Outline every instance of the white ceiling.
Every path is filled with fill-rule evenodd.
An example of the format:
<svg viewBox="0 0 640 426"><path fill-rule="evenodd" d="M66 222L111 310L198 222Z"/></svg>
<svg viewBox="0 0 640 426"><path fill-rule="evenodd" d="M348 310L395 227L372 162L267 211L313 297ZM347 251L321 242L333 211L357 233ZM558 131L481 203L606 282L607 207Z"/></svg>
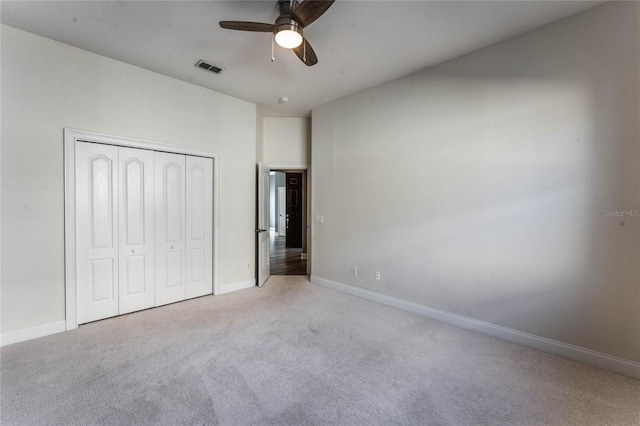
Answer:
<svg viewBox="0 0 640 426"><path fill-rule="evenodd" d="M271 62L271 34L224 30L218 27L218 20L240 20L272 23L277 16L276 1L3 1L0 5L0 18L2 23L93 52L261 105L265 116L307 116L311 109L336 99L445 61L603 3L599 1L337 1L322 17L304 30L318 57L319 64L306 67L293 53L277 47L275 63ZM200 58L225 69L217 75L193 67ZM278 104L278 98L284 95L291 99L287 104Z"/></svg>

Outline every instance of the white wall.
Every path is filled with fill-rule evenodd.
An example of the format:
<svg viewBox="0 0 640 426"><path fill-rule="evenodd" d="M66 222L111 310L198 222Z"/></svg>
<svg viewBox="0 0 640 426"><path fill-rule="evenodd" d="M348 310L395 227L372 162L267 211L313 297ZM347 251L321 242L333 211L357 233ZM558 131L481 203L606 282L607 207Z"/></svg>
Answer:
<svg viewBox="0 0 640 426"><path fill-rule="evenodd" d="M287 165L307 165L310 161L310 119L306 118L278 117L265 117L263 120L263 135L264 139L263 154L263 161L268 164Z"/></svg>
<svg viewBox="0 0 640 426"><path fill-rule="evenodd" d="M258 104L256 107L256 161L263 161L264 153L264 120L262 108Z"/></svg>
<svg viewBox="0 0 640 426"><path fill-rule="evenodd" d="M640 217L607 217L605 210L640 210L640 56L639 2L607 4L416 74L330 103L313 111L313 215L324 215L324 224L312 224L313 276L370 290L437 309L640 362ZM350 276L350 265L359 267L359 277ZM382 282L373 281L373 271L381 271Z"/></svg>
<svg viewBox="0 0 640 426"><path fill-rule="evenodd" d="M255 279L255 172L256 150L256 105L43 38L3 25L1 30L2 96L2 162L1 166L2 198L2 333L9 332L64 320L63 183L63 128L67 127L107 134L216 151L220 153L221 169L221 241L221 286Z"/></svg>
<svg viewBox="0 0 640 426"><path fill-rule="evenodd" d="M307 177L305 207L305 221L303 226L306 230L303 235L303 252L309 253L308 244L310 233L310 213L307 201L311 194L310 176L311 172L309 165L311 161L310 155L311 133L311 122L310 118L288 117L264 117L262 122L263 126L262 155L261 161L271 166L279 166L283 169L307 168Z"/></svg>

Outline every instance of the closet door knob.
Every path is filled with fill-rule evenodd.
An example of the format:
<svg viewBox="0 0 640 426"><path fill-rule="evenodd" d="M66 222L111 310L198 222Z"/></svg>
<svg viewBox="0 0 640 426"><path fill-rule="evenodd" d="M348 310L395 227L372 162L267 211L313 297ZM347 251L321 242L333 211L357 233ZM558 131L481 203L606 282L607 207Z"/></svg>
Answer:
<svg viewBox="0 0 640 426"><path fill-rule="evenodd" d="M134 253L135 253L135 249L132 249L131 252Z"/></svg>
<svg viewBox="0 0 640 426"><path fill-rule="evenodd" d="M173 244L172 246L171 244L170 249L172 249L173 251L174 247Z"/></svg>

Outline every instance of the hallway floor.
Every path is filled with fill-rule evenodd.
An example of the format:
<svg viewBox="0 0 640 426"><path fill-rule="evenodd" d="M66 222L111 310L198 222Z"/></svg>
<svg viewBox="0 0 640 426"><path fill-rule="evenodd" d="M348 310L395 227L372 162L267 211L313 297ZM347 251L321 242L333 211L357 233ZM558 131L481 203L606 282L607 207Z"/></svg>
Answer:
<svg viewBox="0 0 640 426"><path fill-rule="evenodd" d="M270 233L270 262L271 266L270 271L272 275L306 275L307 267L307 259L301 259L302 249L300 248L286 248L286 237L282 236L277 236L273 233Z"/></svg>

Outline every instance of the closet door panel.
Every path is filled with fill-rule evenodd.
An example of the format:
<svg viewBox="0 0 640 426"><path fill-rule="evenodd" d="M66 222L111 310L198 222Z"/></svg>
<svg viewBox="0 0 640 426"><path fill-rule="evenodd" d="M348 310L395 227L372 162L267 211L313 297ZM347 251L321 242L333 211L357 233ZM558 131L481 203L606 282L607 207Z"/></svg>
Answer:
<svg viewBox="0 0 640 426"><path fill-rule="evenodd" d="M119 262L120 269L119 284L119 313L123 314L152 307L155 303L154 297L155 293L154 282L155 231L154 222L154 183L155 175L153 151L129 148L119 148L120 171L119 190L120 212L120 227L119 231L120 251Z"/></svg>
<svg viewBox="0 0 640 426"><path fill-rule="evenodd" d="M186 292L186 297L191 298L213 293L212 280L212 222L213 160L209 158L186 156L186 163Z"/></svg>
<svg viewBox="0 0 640 426"><path fill-rule="evenodd" d="M155 305L157 306L178 301L185 299L185 160L184 155L155 152L155 208L156 266Z"/></svg>
<svg viewBox="0 0 640 426"><path fill-rule="evenodd" d="M119 224L117 191L118 185L118 148L113 146L81 142L76 144L76 262L77 284L77 311L79 324L118 315L118 228Z"/></svg>

